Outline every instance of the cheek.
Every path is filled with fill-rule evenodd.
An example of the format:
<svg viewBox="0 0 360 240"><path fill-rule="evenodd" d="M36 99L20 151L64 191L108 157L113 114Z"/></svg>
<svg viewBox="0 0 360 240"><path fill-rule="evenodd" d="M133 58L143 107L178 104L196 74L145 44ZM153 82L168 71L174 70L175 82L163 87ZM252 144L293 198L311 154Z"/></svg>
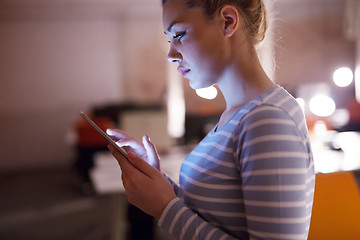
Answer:
<svg viewBox="0 0 360 240"><path fill-rule="evenodd" d="M222 48L222 42L216 37L218 36L210 36L208 40L207 41L203 41L203 43L201 46L201 51L202 55L207 61L207 63L211 69L208 70L219 70L220 64L218 64L222 62L222 57L223 53Z"/></svg>
<svg viewBox="0 0 360 240"><path fill-rule="evenodd" d="M216 67L216 61L217 57L215 53L211 47L207 47L206 45L196 44L198 45L193 45L192 47L187 49L187 53L185 57L184 55L185 61L187 61L187 59L192 66L196 66L202 68L203 70L207 69L208 71L212 68Z"/></svg>
<svg viewBox="0 0 360 240"><path fill-rule="evenodd" d="M201 71L205 71L214 74L219 71L221 71L221 64L218 64L224 61L223 60L224 51L222 51L224 44L219 36L214 33L207 32L200 35L194 36L194 38L187 41L183 46L183 57L186 64L191 68L196 68Z"/></svg>
<svg viewBox="0 0 360 240"><path fill-rule="evenodd" d="M197 64L201 63L205 56L204 56L201 44L195 42L191 44L187 44L187 45L183 50L184 54L184 59L191 62L191 64Z"/></svg>

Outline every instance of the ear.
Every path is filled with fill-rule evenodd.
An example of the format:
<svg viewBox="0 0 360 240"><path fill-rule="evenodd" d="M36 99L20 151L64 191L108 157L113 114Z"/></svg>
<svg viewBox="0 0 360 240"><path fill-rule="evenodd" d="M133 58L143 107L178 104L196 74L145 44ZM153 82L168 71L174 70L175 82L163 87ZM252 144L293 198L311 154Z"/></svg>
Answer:
<svg viewBox="0 0 360 240"><path fill-rule="evenodd" d="M237 29L238 28L240 19L239 18L239 13L236 7L232 5L225 5L220 9L219 14L219 15L222 21L222 25L224 33L226 37L230 37L234 34Z"/></svg>

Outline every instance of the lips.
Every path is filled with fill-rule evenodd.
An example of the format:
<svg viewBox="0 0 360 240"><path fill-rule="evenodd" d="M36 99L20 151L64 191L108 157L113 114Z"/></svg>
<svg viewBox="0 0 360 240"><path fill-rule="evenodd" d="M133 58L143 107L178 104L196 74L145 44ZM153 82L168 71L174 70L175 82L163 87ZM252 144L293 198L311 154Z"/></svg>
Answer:
<svg viewBox="0 0 360 240"><path fill-rule="evenodd" d="M189 71L190 73L190 69L187 69L182 67L178 67L177 69L182 75L184 78L186 76Z"/></svg>

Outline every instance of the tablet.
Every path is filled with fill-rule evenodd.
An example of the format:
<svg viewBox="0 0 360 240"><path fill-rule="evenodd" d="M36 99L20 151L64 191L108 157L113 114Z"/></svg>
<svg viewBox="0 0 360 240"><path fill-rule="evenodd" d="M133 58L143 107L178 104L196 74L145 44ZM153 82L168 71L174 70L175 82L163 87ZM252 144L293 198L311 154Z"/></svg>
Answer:
<svg viewBox="0 0 360 240"><path fill-rule="evenodd" d="M96 130L107 142L113 146L126 158L128 158L128 156L126 152L119 146L116 144L114 140L113 140L93 122L84 112L80 112L80 116Z"/></svg>

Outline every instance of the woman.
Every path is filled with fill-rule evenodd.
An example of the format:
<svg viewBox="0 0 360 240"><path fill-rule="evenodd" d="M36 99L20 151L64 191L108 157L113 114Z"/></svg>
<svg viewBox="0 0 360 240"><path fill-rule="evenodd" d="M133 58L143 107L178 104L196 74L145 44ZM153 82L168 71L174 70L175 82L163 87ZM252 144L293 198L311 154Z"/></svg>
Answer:
<svg viewBox="0 0 360 240"><path fill-rule="evenodd" d="M168 180L160 171L158 155L149 138L145 136L142 144L120 130L108 130L108 134L113 136L129 153L129 161L111 147L109 148L118 161L122 170L122 180L127 193L129 202L158 219L159 225L173 235L184 239L306 239L308 235L314 190L314 171L309 139L302 110L292 96L279 86L273 84L262 68L254 46L264 38L266 27L265 10L262 0L163 0L163 24L165 32L170 39L169 61L177 64L178 70L186 78L193 89L202 88L216 84L222 92L226 102L226 107L218 123L184 161L181 168L179 186Z"/></svg>

